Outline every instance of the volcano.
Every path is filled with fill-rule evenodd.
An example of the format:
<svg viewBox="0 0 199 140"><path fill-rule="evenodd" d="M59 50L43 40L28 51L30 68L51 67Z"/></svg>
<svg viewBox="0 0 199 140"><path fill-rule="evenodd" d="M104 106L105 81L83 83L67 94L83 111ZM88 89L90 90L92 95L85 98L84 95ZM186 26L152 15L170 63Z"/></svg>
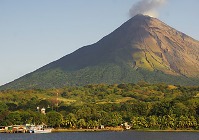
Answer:
<svg viewBox="0 0 199 140"><path fill-rule="evenodd" d="M65 56L60 59L50 63L39 69L1 87L1 89L14 89L47 88L93 84L97 84L104 83L108 84L123 83L136 83L140 81L145 81L149 83L156 83L163 82L168 84L189 85L199 85L199 41L192 38L181 32L176 30L157 19L148 16L140 15L136 15L111 33L92 45L82 47L74 52Z"/></svg>

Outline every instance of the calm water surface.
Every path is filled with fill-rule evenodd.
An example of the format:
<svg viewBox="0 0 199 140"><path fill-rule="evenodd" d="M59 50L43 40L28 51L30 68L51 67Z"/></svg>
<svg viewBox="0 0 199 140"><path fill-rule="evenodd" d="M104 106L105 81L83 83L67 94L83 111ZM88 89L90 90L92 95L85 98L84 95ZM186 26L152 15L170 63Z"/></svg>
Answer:
<svg viewBox="0 0 199 140"><path fill-rule="evenodd" d="M126 131L122 132L64 132L60 133L40 134L6 134L0 133L0 140L199 140L199 133L197 132L141 132L129 131Z"/></svg>

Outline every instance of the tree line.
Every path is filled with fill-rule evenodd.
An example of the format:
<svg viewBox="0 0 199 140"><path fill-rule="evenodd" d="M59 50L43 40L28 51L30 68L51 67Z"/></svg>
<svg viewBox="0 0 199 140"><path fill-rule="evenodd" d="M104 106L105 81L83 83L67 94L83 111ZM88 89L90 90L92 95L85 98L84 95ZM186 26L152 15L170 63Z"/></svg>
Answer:
<svg viewBox="0 0 199 140"><path fill-rule="evenodd" d="M132 126L132 129L155 129L159 130L170 129L192 129L199 130L199 87L187 87L174 85L158 84L150 84L143 82L136 84L130 84L108 85L104 84L98 85L89 85L81 87L67 87L59 89L53 89L43 90L39 89L25 90L8 90L0 92L1 97L0 108L0 125L28 124L39 124L44 123L51 127L74 128L72 129L81 128L97 128L102 125L115 127L127 122ZM46 107L46 114L42 114L36 107Z"/></svg>

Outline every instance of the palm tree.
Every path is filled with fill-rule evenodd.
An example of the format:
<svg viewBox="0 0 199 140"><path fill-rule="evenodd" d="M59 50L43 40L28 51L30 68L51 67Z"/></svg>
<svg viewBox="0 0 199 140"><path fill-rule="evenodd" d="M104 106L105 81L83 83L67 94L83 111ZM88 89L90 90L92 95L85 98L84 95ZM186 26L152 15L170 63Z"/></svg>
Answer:
<svg viewBox="0 0 199 140"><path fill-rule="evenodd" d="M86 125L86 123L84 119L80 119L78 122L78 126L80 129L85 127Z"/></svg>
<svg viewBox="0 0 199 140"><path fill-rule="evenodd" d="M149 127L154 128L159 127L158 121L158 117L153 115L154 116L149 116L147 119L148 125Z"/></svg>
<svg viewBox="0 0 199 140"><path fill-rule="evenodd" d="M66 116L65 124L71 128L76 128L77 121L76 117L73 113L69 113L67 117Z"/></svg>

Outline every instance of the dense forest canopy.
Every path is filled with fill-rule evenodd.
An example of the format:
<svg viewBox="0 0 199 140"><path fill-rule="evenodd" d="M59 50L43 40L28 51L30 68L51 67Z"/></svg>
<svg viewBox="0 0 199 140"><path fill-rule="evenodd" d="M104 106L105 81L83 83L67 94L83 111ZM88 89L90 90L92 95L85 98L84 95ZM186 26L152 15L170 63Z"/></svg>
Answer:
<svg viewBox="0 0 199 140"><path fill-rule="evenodd" d="M58 89L49 89L43 90L39 89L25 90L8 90L0 91L0 125L28 124L39 124L44 123L52 127L75 128L96 128L101 125L108 126L118 126L126 122L132 126L132 129L199 129L199 87L189 87L160 84L149 84L144 82L140 82L137 84L122 84L108 85L104 84L83 86L79 87L66 87ZM40 112L41 107L46 109L46 113L45 115Z"/></svg>

